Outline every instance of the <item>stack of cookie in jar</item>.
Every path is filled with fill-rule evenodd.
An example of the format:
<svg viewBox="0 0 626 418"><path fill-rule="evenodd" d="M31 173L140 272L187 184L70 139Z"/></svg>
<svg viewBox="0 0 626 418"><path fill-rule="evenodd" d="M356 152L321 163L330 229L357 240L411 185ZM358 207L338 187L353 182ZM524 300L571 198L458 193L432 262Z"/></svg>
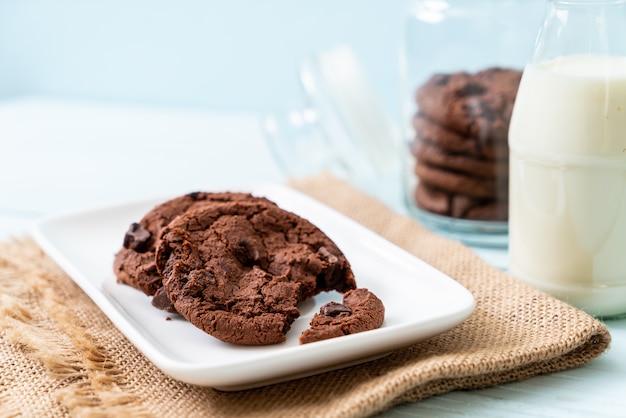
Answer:
<svg viewBox="0 0 626 418"><path fill-rule="evenodd" d="M493 67L472 74L465 72L433 75L417 89L415 96L418 110L413 119L415 138L411 145L411 151L415 158L414 172L418 179L413 195L415 204L424 211L454 218L483 221L506 221L508 217L508 127L522 71Z"/></svg>

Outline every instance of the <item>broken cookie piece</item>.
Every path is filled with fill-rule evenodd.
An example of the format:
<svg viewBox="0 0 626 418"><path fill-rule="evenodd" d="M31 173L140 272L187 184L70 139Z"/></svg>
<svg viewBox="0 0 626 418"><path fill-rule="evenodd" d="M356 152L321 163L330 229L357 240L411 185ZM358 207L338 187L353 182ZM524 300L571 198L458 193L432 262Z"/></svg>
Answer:
<svg viewBox="0 0 626 418"><path fill-rule="evenodd" d="M381 326L384 319L385 309L382 301L366 288L358 288L345 293L342 303L330 302L322 306L319 313L315 314L311 321L310 328L303 332L299 339L300 344L304 344L375 329Z"/></svg>

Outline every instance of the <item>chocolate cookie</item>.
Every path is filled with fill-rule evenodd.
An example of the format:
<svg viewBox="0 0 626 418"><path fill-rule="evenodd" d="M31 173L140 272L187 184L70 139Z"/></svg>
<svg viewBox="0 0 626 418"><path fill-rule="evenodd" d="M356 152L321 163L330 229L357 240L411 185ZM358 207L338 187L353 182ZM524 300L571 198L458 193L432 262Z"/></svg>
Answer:
<svg viewBox="0 0 626 418"><path fill-rule="evenodd" d="M150 296L155 294L162 285L162 279L157 270L154 258L156 246L159 240L159 235L162 229L177 216L198 205L213 201L220 202L239 200L245 200L252 197L248 194L227 192L223 193L194 192L178 197L156 206L150 211L137 223L131 224L124 237L122 248L115 256L113 268L118 281L127 284L140 290Z"/></svg>
<svg viewBox="0 0 626 418"><path fill-rule="evenodd" d="M273 344L285 341L285 335L299 313L297 304L323 291L335 290L345 292L357 287L350 265L341 251L324 233L308 221L264 199L251 198L244 201L212 203L195 208L178 217L163 229L156 256L157 267L163 278L164 289L178 312L196 327L225 342L249 345Z"/></svg>
<svg viewBox="0 0 626 418"><path fill-rule="evenodd" d="M414 203L420 208L433 213L445 216L452 216L452 209L451 194L432 187L423 181L419 181L415 187L413 195Z"/></svg>
<svg viewBox="0 0 626 418"><path fill-rule="evenodd" d="M424 114L441 125L465 135L484 141L488 139L506 139L508 135L508 128L515 99L522 72L516 70L497 68L490 68L474 74L459 72L451 74L435 74L423 85L416 92L416 99L420 112Z"/></svg>
<svg viewBox="0 0 626 418"><path fill-rule="evenodd" d="M432 166L439 167L446 170L458 172L481 177L508 177L509 169L508 160L498 161L482 159L462 154L450 153L446 152L441 148L434 144L426 141L414 141L412 145L412 151L418 160Z"/></svg>
<svg viewBox="0 0 626 418"><path fill-rule="evenodd" d="M418 113L415 116L412 123L416 133L416 141L420 141L434 144L449 153L462 154L479 158L484 158L489 160L504 161L508 161L509 153L508 145L506 140L480 140L475 138L464 136L452 130L446 128Z"/></svg>
<svg viewBox="0 0 626 418"><path fill-rule="evenodd" d="M474 198L466 195L447 192L431 187L427 183L420 181L415 188L414 195L415 203L421 208L427 211L441 215L457 218L474 220L505 221L508 217L508 199L486 199Z"/></svg>
<svg viewBox="0 0 626 418"><path fill-rule="evenodd" d="M385 311L382 301L371 292L364 288L357 288L344 294L343 303L331 302L322 306L319 312L315 314L311 321L310 328L304 331L299 339L300 344L304 344L361 332L379 328L383 323Z"/></svg>
<svg viewBox="0 0 626 418"><path fill-rule="evenodd" d="M438 189L452 193L457 193L470 196L476 198L499 199L507 194L507 181L508 177L504 179L500 178L472 176L442 169L423 162L418 162L414 168L414 172L420 180Z"/></svg>

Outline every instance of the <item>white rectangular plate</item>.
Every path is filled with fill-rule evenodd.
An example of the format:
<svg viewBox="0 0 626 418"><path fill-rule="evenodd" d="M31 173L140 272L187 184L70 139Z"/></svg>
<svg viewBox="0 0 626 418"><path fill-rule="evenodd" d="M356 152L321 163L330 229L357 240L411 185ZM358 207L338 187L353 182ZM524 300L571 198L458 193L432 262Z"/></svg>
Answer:
<svg viewBox="0 0 626 418"><path fill-rule="evenodd" d="M34 236L39 245L63 268L133 344L166 374L188 383L209 386L224 390L239 390L293 379L364 362L448 330L465 320L473 312L474 300L470 292L449 277L350 219L305 195L283 186L270 184L254 187L246 191L271 199L280 206L309 220L327 234L339 247L350 261L359 287L368 288L382 300L386 308L385 321L380 329L299 346L298 337L307 327L314 313L325 303L332 300L341 302L341 294L334 292L321 294L299 306L301 315L292 326L285 343L268 346L239 346L219 341L182 319L152 307L148 296L128 286L117 284L112 268L114 254L121 248L124 235L130 223L139 221L153 206L166 200L162 198L44 218L34 226Z"/></svg>

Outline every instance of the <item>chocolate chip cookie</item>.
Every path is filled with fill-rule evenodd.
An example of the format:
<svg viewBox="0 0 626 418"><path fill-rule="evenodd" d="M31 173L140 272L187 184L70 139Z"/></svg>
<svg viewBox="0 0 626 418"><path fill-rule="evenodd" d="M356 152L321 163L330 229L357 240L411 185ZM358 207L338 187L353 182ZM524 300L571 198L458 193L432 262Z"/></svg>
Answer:
<svg viewBox="0 0 626 418"><path fill-rule="evenodd" d="M385 309L382 301L366 288L359 288L346 292L341 303L331 302L322 306L319 312L315 314L311 321L310 328L304 331L299 340L301 344L305 344L346 335L353 334L378 328L383 324Z"/></svg>
<svg viewBox="0 0 626 418"><path fill-rule="evenodd" d="M131 224L123 239L123 246L115 256L113 269L118 281L127 284L140 290L150 296L155 295L162 286L162 279L156 268L155 259L155 252L161 230L176 217L189 209L207 202L224 202L236 200L245 200L250 198L250 194L227 192L222 193L194 192L172 199L156 206L151 210L138 222Z"/></svg>
<svg viewBox="0 0 626 418"><path fill-rule="evenodd" d="M463 154L446 152L444 149L432 143L425 141L414 141L412 151L417 159L429 165L474 176L487 177L508 177L509 173L509 166L507 160L494 164L494 161Z"/></svg>
<svg viewBox="0 0 626 418"><path fill-rule="evenodd" d="M443 126L418 113L414 117L412 122L416 135L416 141L430 143L435 145L449 153L460 154L492 161L508 161L509 151L507 141L503 140L488 140L484 138L477 138L465 136Z"/></svg>
<svg viewBox="0 0 626 418"><path fill-rule="evenodd" d="M505 221L508 216L508 200L504 199L499 200L475 198L462 194L448 192L431 186L425 182L421 182L416 185L414 193L414 200L420 207L430 212L445 216L465 219L485 221Z"/></svg>
<svg viewBox="0 0 626 418"><path fill-rule="evenodd" d="M506 185L498 183L497 179L493 177L488 177L472 176L465 174L447 170L422 162L418 162L414 168L414 172L419 177L420 182L424 182L438 189L453 193L457 193L477 198L485 198L494 199L506 193Z"/></svg>
<svg viewBox="0 0 626 418"><path fill-rule="evenodd" d="M521 72L516 70L500 68L490 68L473 74L462 72L447 74L435 74L423 85L416 91L416 101L419 107L419 111L440 124L456 131L463 135L476 138L495 139L506 139L508 135L508 128L517 91L521 77Z"/></svg>
<svg viewBox="0 0 626 418"><path fill-rule="evenodd" d="M264 199L250 198L244 200L225 202L213 202L190 209L172 221L163 229L156 253L157 268L163 279L164 289L177 311L196 327L225 342L248 345L263 345L283 342L292 323L300 314L297 308L299 303L323 291L336 290L343 293L355 288L356 284L349 262L329 237L308 221Z"/></svg>

